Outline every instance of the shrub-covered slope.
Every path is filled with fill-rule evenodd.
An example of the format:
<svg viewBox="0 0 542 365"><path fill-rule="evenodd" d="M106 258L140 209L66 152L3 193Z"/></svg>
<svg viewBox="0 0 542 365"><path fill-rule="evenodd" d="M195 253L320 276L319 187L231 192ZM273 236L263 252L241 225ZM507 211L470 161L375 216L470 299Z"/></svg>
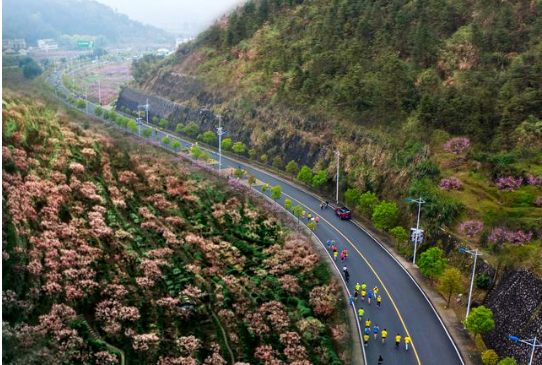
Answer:
<svg viewBox="0 0 542 365"><path fill-rule="evenodd" d="M327 181L319 186L332 188L335 167L334 148L341 150L342 188L346 202L355 209L360 205L359 194L367 191L375 193L378 198L396 201L402 213L417 206L405 203L407 197L423 197L427 202L422 210L422 222L426 233L439 232L441 227L449 229L497 254L510 243L513 249L541 237L542 215L542 5L541 1L403 0L390 1L344 0L317 0L311 1L261 0L248 2L202 34L197 41L178 50L176 55L150 68L153 72L138 85L141 89L193 107L211 106L214 112L224 114L224 124L234 139L244 140L257 158L264 153L268 162L280 156L282 169L290 159L310 166L314 172L324 171ZM390 226L401 225L408 230L412 223L407 214L399 214ZM500 259L522 265L527 254L501 255ZM455 140L466 144L459 151L450 146ZM372 218L372 209L366 209L368 219ZM210 124L202 116L201 125Z"/></svg>
<svg viewBox="0 0 542 365"><path fill-rule="evenodd" d="M273 212L272 205L257 205L246 191L239 191L209 174L150 147L120 144L110 137L71 124L67 117L35 102L4 94L3 108L2 175L3 222L2 241L3 277L3 362L7 364L119 364L121 355L128 364L283 364L340 364L348 355L343 345L347 327L337 307L340 303L337 287L305 237L295 233Z"/></svg>

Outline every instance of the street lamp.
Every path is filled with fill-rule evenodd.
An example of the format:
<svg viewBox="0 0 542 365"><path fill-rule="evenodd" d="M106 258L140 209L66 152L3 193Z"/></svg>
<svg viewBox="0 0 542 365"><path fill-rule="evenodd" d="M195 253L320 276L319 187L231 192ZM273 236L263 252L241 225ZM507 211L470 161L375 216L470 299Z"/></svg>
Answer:
<svg viewBox="0 0 542 365"><path fill-rule="evenodd" d="M337 149L335 152L335 153L337 157L337 163L336 180L336 203L339 204L339 177L340 159L340 151Z"/></svg>
<svg viewBox="0 0 542 365"><path fill-rule="evenodd" d="M536 335L533 339L523 340L515 336L509 336L509 340L526 344L532 347L532 349L530 357L529 365L533 365L534 353L536 348L541 348L542 346L542 342L538 341Z"/></svg>
<svg viewBox="0 0 542 365"><path fill-rule="evenodd" d="M222 159L222 146L221 148L222 142L222 136L228 132L224 131L221 125L222 115L215 115L216 119L217 117L219 121L219 126L217 129L217 134L219 138L219 174L221 173Z"/></svg>
<svg viewBox="0 0 542 365"><path fill-rule="evenodd" d="M418 208L417 221L416 229L414 237L414 246L413 265L417 264L416 263L416 256L417 248L418 238L420 235L419 225L420 219L421 208L421 204L425 203L425 201L421 199L421 196L419 199L415 200L416 199L407 198L406 201L409 202L414 202L418 204Z"/></svg>
<svg viewBox="0 0 542 365"><path fill-rule="evenodd" d="M147 126L149 123L148 119L149 107L148 99L146 99L146 104L142 105L137 105L138 113L140 109L144 109L146 113L146 122Z"/></svg>
<svg viewBox="0 0 542 365"><path fill-rule="evenodd" d="M459 251L468 253L474 256L474 260L473 267L472 276L470 286L468 302L466 316L465 318L467 319L469 315L470 310L472 293L475 274L476 265L477 261L477 256L482 254L478 252L478 249L473 250L469 250L465 248L460 248Z"/></svg>

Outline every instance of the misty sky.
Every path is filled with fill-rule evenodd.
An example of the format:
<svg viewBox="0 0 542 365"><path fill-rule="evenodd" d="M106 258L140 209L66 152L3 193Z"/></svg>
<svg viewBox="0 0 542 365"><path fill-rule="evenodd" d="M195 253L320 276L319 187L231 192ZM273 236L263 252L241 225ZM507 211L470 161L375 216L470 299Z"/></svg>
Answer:
<svg viewBox="0 0 542 365"><path fill-rule="evenodd" d="M203 30L203 28L210 24L219 16L226 12L237 4L244 2L244 0L135 0L96 0L99 2L108 5L135 20L162 28L172 32L183 33L191 33Z"/></svg>

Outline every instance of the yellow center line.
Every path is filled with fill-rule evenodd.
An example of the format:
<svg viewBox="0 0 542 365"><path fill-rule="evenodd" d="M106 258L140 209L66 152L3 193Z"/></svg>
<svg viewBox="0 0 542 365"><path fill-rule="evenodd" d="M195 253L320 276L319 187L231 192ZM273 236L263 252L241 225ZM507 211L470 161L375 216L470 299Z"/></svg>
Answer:
<svg viewBox="0 0 542 365"><path fill-rule="evenodd" d="M342 236L362 258L381 284L382 287L387 294L402 324L406 334L411 338L411 345L418 363L418 365L421 365L421 362L417 352L416 348L405 323L395 302L392 297L387 288L375 270L366 258L361 252L353 243L350 239L349 239L336 227L327 220L320 215L320 219L325 222ZM316 211L313 210L301 202L290 195L283 192L281 193L287 196L301 205L306 207L307 210L317 215Z"/></svg>

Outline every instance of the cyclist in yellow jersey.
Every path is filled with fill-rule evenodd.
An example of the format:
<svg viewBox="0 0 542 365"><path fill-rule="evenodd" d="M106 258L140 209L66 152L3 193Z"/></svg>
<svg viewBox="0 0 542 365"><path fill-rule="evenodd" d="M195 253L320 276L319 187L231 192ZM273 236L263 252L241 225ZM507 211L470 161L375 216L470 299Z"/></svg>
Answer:
<svg viewBox="0 0 542 365"><path fill-rule="evenodd" d="M364 310L363 308L359 308L358 311L358 315L360 320L362 320L362 318L364 314Z"/></svg>
<svg viewBox="0 0 542 365"><path fill-rule="evenodd" d="M364 283L363 282L361 286L362 290L366 290L367 285Z"/></svg>
<svg viewBox="0 0 542 365"><path fill-rule="evenodd" d="M387 329L383 329L383 331L381 333L382 343L384 344L388 334Z"/></svg>
<svg viewBox="0 0 542 365"><path fill-rule="evenodd" d="M335 262L336 261L338 256L338 251L334 251L333 254Z"/></svg>
<svg viewBox="0 0 542 365"><path fill-rule="evenodd" d="M363 337L364 346L367 346L370 336L368 334L364 334Z"/></svg>
<svg viewBox="0 0 542 365"><path fill-rule="evenodd" d="M377 297L379 289L376 285L373 289L374 296Z"/></svg>
<svg viewBox="0 0 542 365"><path fill-rule="evenodd" d="M355 290L359 292L361 288L361 285L358 283L360 282L356 283L355 288Z"/></svg>
<svg viewBox="0 0 542 365"><path fill-rule="evenodd" d="M409 348L409 344L411 341L410 337L407 334L407 337L406 335L404 339L405 343L405 349L407 352Z"/></svg>
<svg viewBox="0 0 542 365"><path fill-rule="evenodd" d="M370 327L371 323L370 319L367 319L365 323L365 327Z"/></svg>
<svg viewBox="0 0 542 365"><path fill-rule="evenodd" d="M364 301L365 301L366 292L367 291L363 290L361 292L361 300Z"/></svg>
<svg viewBox="0 0 542 365"><path fill-rule="evenodd" d="M380 309L381 305L381 301L382 299L380 295L377 297L377 308Z"/></svg>
<svg viewBox="0 0 542 365"><path fill-rule="evenodd" d="M395 338L395 347L398 348L399 348L400 343L401 341L401 337L399 333L398 333Z"/></svg>

